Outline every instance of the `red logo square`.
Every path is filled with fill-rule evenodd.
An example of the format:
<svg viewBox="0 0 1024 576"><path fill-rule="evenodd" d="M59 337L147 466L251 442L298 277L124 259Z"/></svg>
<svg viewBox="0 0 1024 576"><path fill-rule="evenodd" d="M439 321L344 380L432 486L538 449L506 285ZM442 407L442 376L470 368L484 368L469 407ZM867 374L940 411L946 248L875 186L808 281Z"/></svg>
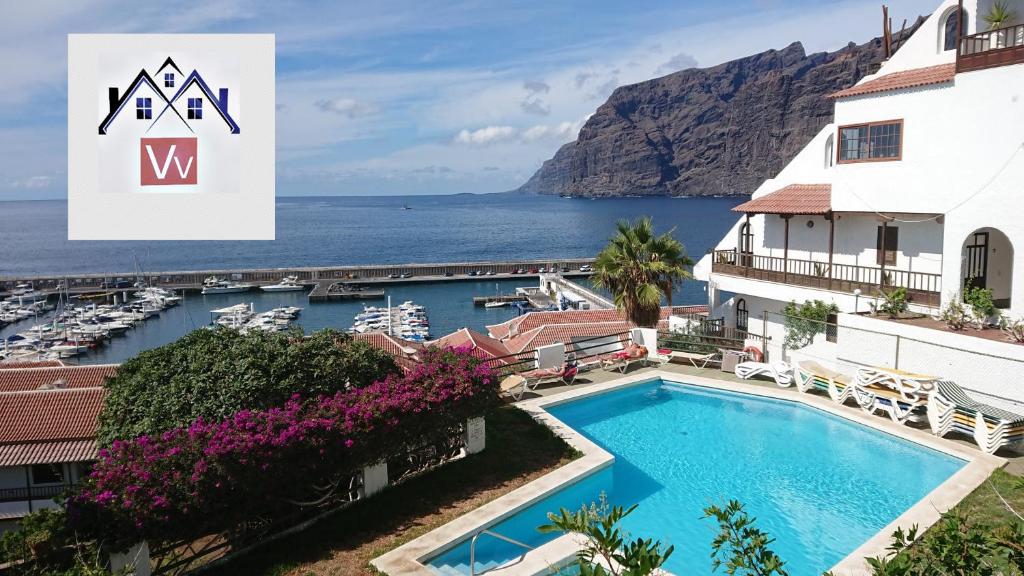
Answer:
<svg viewBox="0 0 1024 576"><path fill-rule="evenodd" d="M197 138L142 138L140 142L141 186L166 185L197 185L198 160L197 147Z"/></svg>

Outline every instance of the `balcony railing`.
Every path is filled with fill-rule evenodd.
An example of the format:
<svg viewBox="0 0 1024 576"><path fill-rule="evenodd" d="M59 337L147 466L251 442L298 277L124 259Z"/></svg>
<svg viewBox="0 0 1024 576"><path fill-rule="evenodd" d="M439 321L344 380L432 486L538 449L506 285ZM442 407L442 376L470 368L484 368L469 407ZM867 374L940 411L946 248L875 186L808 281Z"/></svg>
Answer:
<svg viewBox="0 0 1024 576"><path fill-rule="evenodd" d="M0 502L12 502L34 500L48 500L58 496L66 490L68 486L60 485L50 485L48 486L40 486L24 487L5 489L0 489Z"/></svg>
<svg viewBox="0 0 1024 576"><path fill-rule="evenodd" d="M1020 63L1024 62L1024 23L1008 27L987 31L961 38L957 59L957 72L964 72Z"/></svg>
<svg viewBox="0 0 1024 576"><path fill-rule="evenodd" d="M941 275L935 274L843 264L821 262L738 253L734 250L720 250L713 253L712 272L766 281L851 293L858 289L866 296L871 296L900 287L907 289L908 297L914 303L930 306L938 306L940 302L941 286Z"/></svg>

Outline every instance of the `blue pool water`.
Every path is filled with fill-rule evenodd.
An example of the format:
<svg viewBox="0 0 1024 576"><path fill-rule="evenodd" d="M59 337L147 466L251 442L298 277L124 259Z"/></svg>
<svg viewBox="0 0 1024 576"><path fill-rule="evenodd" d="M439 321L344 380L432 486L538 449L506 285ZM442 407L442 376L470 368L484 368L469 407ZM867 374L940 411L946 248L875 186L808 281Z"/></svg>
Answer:
<svg viewBox="0 0 1024 576"><path fill-rule="evenodd" d="M666 568L679 575L712 575L709 554L716 527L712 521L700 518L706 505L737 498L776 541L771 548L785 560L792 576L823 573L961 468L963 461L803 405L666 382L656 381L553 407L549 412L614 455L615 463L496 525L493 530L535 546L556 537L537 533L536 527L546 521L546 512L565 507L574 510L597 499L603 490L611 504L640 505L624 524L633 537L651 537L677 547ZM478 569L502 564L522 553L516 547L484 537L477 544ZM428 562L440 574L468 574L469 545L464 543Z"/></svg>

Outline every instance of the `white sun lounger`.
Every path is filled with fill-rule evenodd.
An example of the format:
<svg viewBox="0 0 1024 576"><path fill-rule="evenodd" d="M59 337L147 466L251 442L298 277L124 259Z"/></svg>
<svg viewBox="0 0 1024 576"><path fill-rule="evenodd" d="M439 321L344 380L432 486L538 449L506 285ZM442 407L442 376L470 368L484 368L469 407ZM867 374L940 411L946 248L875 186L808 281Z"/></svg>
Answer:
<svg viewBox="0 0 1024 576"><path fill-rule="evenodd" d="M771 377L779 387L789 387L793 382L793 368L787 363L782 361L771 363L747 361L741 363L736 366L735 374L742 379L749 379L759 375L766 375Z"/></svg>
<svg viewBox="0 0 1024 576"><path fill-rule="evenodd" d="M943 436L954 430L972 436L982 451L992 454L1004 446L1024 443L1024 415L978 402L972 398L958 385L950 381L938 381L935 385L935 389L929 397L927 414L932 431L939 436Z"/></svg>

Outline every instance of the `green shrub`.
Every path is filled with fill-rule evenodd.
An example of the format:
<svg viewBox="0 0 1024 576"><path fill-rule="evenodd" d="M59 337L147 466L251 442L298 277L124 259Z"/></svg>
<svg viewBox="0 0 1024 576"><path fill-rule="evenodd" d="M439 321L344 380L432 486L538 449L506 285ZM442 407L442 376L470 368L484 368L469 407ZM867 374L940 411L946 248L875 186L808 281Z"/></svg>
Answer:
<svg viewBox="0 0 1024 576"><path fill-rule="evenodd" d="M941 312L940 318L950 330L957 331L963 330L967 323L968 319L967 313L961 301L960 295L956 293L948 302Z"/></svg>
<svg viewBox="0 0 1024 576"><path fill-rule="evenodd" d="M789 349L799 349L811 344L816 335L825 331L829 315L838 312L838 307L833 303L827 304L821 300L806 301L799 305L792 301L784 308L783 313L785 317L785 346Z"/></svg>
<svg viewBox="0 0 1024 576"><path fill-rule="evenodd" d="M897 318L908 311L908 303L907 290L903 287L899 287L887 293L882 290L881 294L883 301L879 308L880 311L886 314L891 318Z"/></svg>
<svg viewBox="0 0 1024 576"><path fill-rule="evenodd" d="M973 287L967 290L964 296L965 302L970 305L972 315L978 324L979 329L983 328L987 319L996 313L997 309L994 303L992 290L987 288Z"/></svg>
<svg viewBox="0 0 1024 576"><path fill-rule="evenodd" d="M559 513L548 513L549 523L537 528L542 533L556 532L577 534L586 537L586 543L577 555L577 565L581 576L645 576L653 574L665 563L674 551L674 546L664 548L659 541L640 538L634 540L620 528L620 522L637 508L635 504L628 509L618 506L609 506L603 492L600 497L600 502L585 506L575 512L562 508Z"/></svg>
<svg viewBox="0 0 1024 576"><path fill-rule="evenodd" d="M99 437L103 445L108 445L114 440L154 434L186 425L198 419L221 420L241 410L264 408L284 404L294 393L306 398L329 395L341 390L364 387L399 370L392 357L362 341L355 341L350 335L332 330L320 330L304 338L299 331L272 333L257 331L242 334L234 329L195 330L169 345L143 352L120 366L116 375L107 382L108 394L100 419Z"/></svg>

